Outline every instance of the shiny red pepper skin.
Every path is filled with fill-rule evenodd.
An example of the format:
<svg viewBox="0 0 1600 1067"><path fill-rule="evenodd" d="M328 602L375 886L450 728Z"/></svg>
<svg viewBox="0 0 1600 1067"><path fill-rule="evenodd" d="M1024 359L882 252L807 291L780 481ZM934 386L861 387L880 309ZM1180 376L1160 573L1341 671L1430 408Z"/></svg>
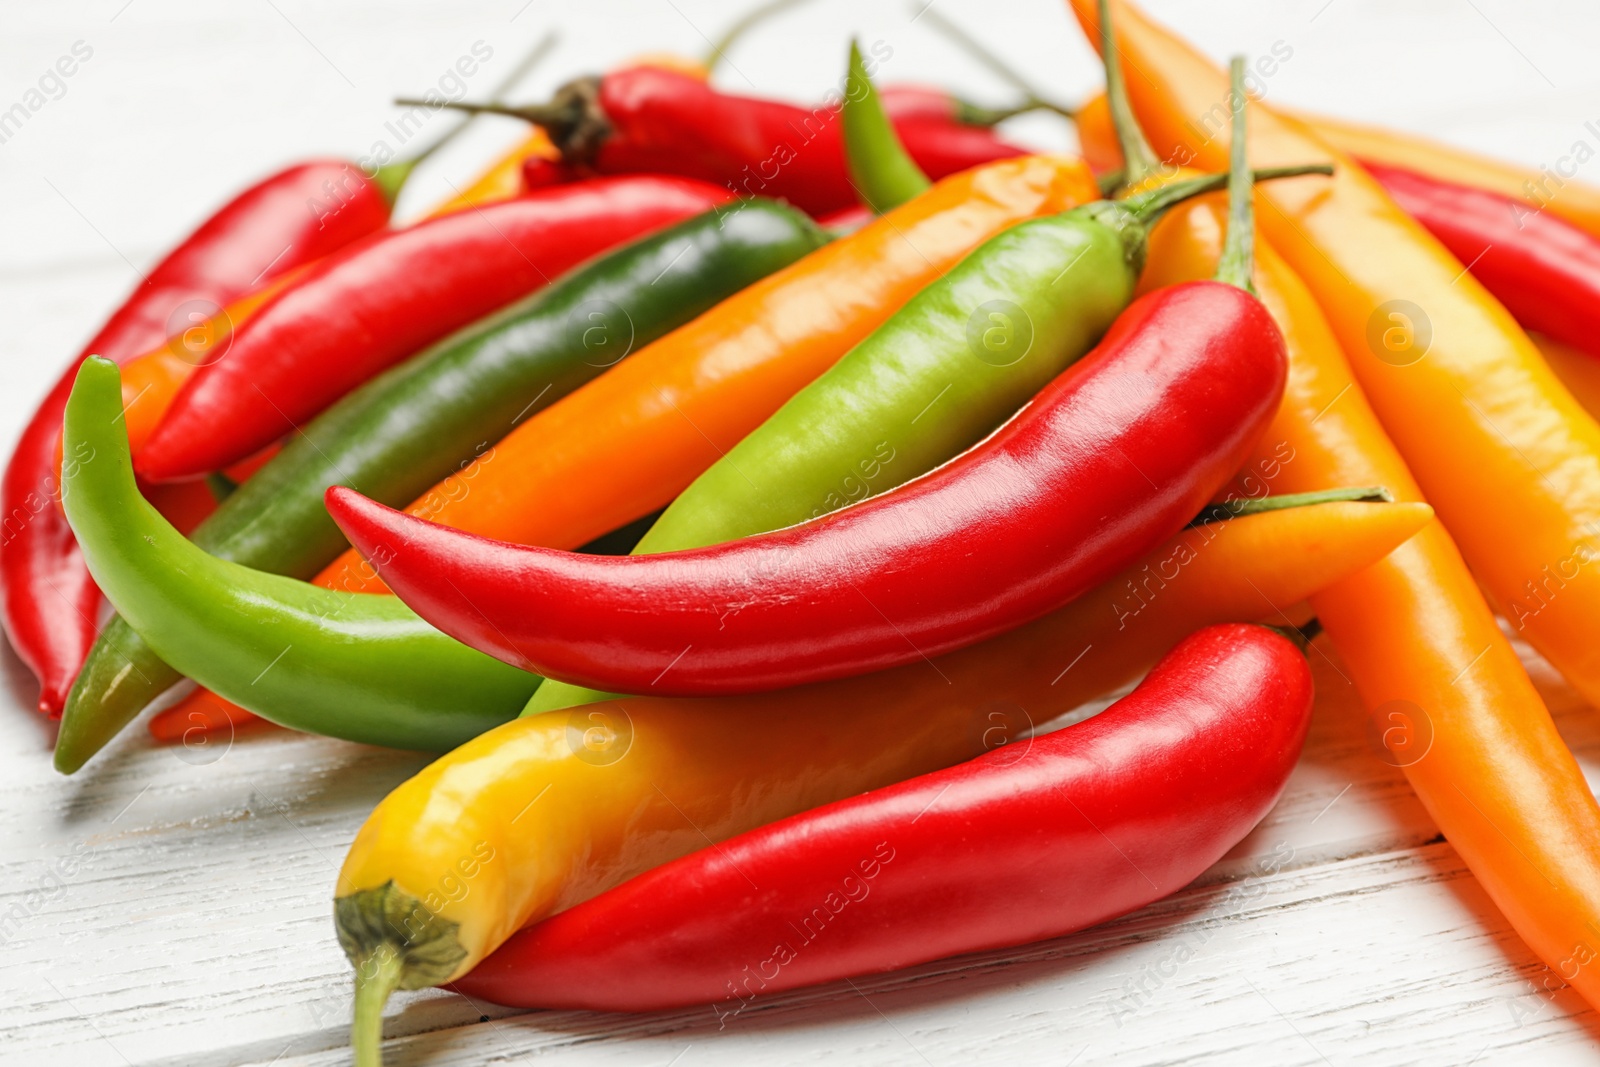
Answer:
<svg viewBox="0 0 1600 1067"><path fill-rule="evenodd" d="M1208 627L1179 643L1132 693L1087 722L1001 747L967 763L799 814L666 864L519 933L454 985L467 995L514 1006L639 1011L709 1004L724 1021L760 994L910 966L931 960L1058 937L1133 911L1188 884L1250 832L1276 801L1298 757L1309 727L1314 685L1305 658L1288 639L1264 627L1232 624Z"/></svg>
<svg viewBox="0 0 1600 1067"><path fill-rule="evenodd" d="M703 549L630 557L600 557L494 542L393 511L341 486L327 491L329 511L359 550L376 560L387 584L426 620L474 648L549 677L614 692L686 695L750 692L880 670L959 648L1037 618L1095 585L1180 528L1232 477L1276 410L1287 374L1283 339L1258 299L1227 284L1200 281L1156 291L1127 308L1095 351L1058 377L996 433L947 464L888 493L799 526Z"/></svg>
<svg viewBox="0 0 1600 1067"><path fill-rule="evenodd" d="M1524 203L1485 190L1449 183L1399 168L1364 161L1363 166L1378 180L1398 205L1433 234L1523 325L1595 356L1600 356L1600 240L1552 213L1536 211Z"/></svg>
<svg viewBox="0 0 1600 1067"><path fill-rule="evenodd" d="M65 696L94 638L100 597L59 507L55 455L65 403L80 362L91 353L120 362L151 349L191 324L185 305L203 315L291 269L324 256L387 225L390 209L379 187L352 164L337 160L308 162L283 170L245 190L216 212L159 263L74 359L25 427L0 484L0 576L5 630L16 652L41 681L40 711L59 716Z"/></svg>
<svg viewBox="0 0 1600 1067"><path fill-rule="evenodd" d="M251 455L310 419L351 389L430 344L537 289L575 265L611 247L730 200L727 189L672 176L634 175L596 179L536 191L512 200L441 216L408 228L375 235L326 259L265 305L235 335L226 358L201 368L189 379L134 462L139 475L153 482L198 477Z"/></svg>
<svg viewBox="0 0 1600 1067"><path fill-rule="evenodd" d="M609 127L588 165L602 173L647 172L675 173L727 185L744 195L762 195L786 199L815 217L855 205L858 197L847 176L837 109L823 105L810 109L785 103L725 94L701 80L666 70L641 67L611 73L601 78L597 103ZM990 129L923 117L894 118L896 129L909 154L933 181L984 162L1026 154L1026 150L1001 141Z"/></svg>

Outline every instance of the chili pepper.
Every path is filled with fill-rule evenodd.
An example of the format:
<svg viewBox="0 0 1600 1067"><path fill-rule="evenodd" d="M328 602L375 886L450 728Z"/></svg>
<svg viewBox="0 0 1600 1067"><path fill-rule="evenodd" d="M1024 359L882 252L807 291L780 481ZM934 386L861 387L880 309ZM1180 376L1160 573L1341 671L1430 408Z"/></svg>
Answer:
<svg viewBox="0 0 1600 1067"><path fill-rule="evenodd" d="M548 549L499 544L400 514L337 486L327 493L329 511L359 550L396 546L377 566L390 587L429 621L473 647L553 678L622 691L688 695L747 692L883 669L964 646L1039 617L1097 584L1182 526L1237 470L1276 409L1286 374L1282 340L1260 302L1231 284L1197 283L1148 295L1125 312L1093 354L1058 378L992 436L953 461L898 490L804 525L711 548L623 558L578 557ZM1100 202L1024 229L1102 230L1096 241L1139 270L1143 220L1181 197L1217 186L1207 179L1115 204ZM943 295L910 314L931 338L970 317L971 305ZM1050 255L1050 270L1021 275L1046 290L1074 261Z"/></svg>
<svg viewBox="0 0 1600 1067"><path fill-rule="evenodd" d="M1379 565L1314 597L1312 601L1386 740L1400 739L1392 752L1428 810L1498 906L1533 949L1553 965L1569 957L1574 944L1586 944L1600 918L1600 812L1570 754L1443 526L1434 524ZM1342 312L1341 303L1323 301L1286 267L1264 276L1262 295L1283 324L1292 355L1288 400L1263 442L1284 442L1294 459L1274 459L1273 488L1311 487L1331 481L1381 481L1403 498L1420 499L1421 492L1367 405L1343 355L1365 358L1352 344L1341 350L1329 320ZM1200 56L1124 3L1118 7L1124 52L1147 76L1136 84L1135 103L1155 129L1177 130L1201 99L1215 99L1218 77ZM1345 270L1361 273L1356 257L1317 222L1315 237ZM1279 137L1264 106L1253 105L1261 119L1253 147ZM1153 238L1152 271L1168 260L1160 231ZM1074 2L1079 19L1091 30L1096 21L1091 6ZM1573 984L1593 1003L1597 989L1582 973ZM1214 223L1189 228L1196 244ZM1392 241L1367 245L1367 254L1386 252ZM1371 209L1386 218L1395 211L1377 200ZM1324 191L1319 212L1332 211L1331 197ZM1167 224L1172 234L1181 235L1176 216ZM1267 233L1289 244L1296 237Z"/></svg>
<svg viewBox="0 0 1600 1067"><path fill-rule="evenodd" d="M930 192L726 301L713 312L645 349L594 383L522 424L496 446L494 464L477 463L440 483L413 503L411 511L485 536L572 549L667 504L699 474L913 296L988 238L1029 217L1056 213L1099 196L1086 169L1075 159L1027 157L985 166L940 182ZM350 551L317 577L318 584L353 590L381 589L372 569Z"/></svg>
<svg viewBox="0 0 1600 1067"><path fill-rule="evenodd" d="M833 800L897 777L890 771L861 773L860 762L873 755L931 769L1020 738L1028 730L1134 679L1174 643L1204 624L1253 619L1368 566L1409 537L1432 517L1425 504L1326 503L1188 528L1114 579L1055 613L997 639L936 659L937 672L919 663L890 671L756 696L684 700L633 698L574 711L522 718L454 752L389 794L359 833L338 882L340 939L359 966L386 944L401 953L404 989L442 983L465 973L515 931L642 871L702 847L706 838L678 832L690 818L715 840L805 808L798 788ZM390 924L372 913L376 890L390 885ZM633 804L651 813L647 821L632 822ZM668 813L663 795L683 810Z"/></svg>
<svg viewBox="0 0 1600 1067"><path fill-rule="evenodd" d="M1305 658L1289 639L1263 626L1210 626L1177 645L1133 692L1085 723L1002 747L968 762L790 817L667 864L519 933L455 985L468 996L517 1005L635 1012L708 1003L724 1023L761 994L1062 936L1130 912L1186 886L1248 834L1280 796L1309 731L1314 685Z"/></svg>
<svg viewBox="0 0 1600 1067"><path fill-rule="evenodd" d="M459 645L419 622L392 598L339 594L211 556L173 529L138 493L120 425L120 381L115 364L93 356L83 364L66 410L64 433L72 460L64 473L64 504L91 571L128 623L164 659L225 696L248 701L265 716L283 724L361 742L435 751L447 750L515 715L539 680Z"/></svg>
<svg viewBox="0 0 1600 1067"><path fill-rule="evenodd" d="M876 214L882 214L925 192L932 184L906 152L870 78L857 42L851 40L845 93L840 110L846 169L860 200Z"/></svg>
<svg viewBox="0 0 1600 1067"><path fill-rule="evenodd" d="M299 282L276 296L234 332L227 358L199 368L182 389L134 462L141 476L157 481L200 476L249 455L290 432L356 386L435 341L530 292L603 249L726 199L727 192L690 180L650 176L624 176L561 186L369 238L313 266Z"/></svg>
<svg viewBox="0 0 1600 1067"><path fill-rule="evenodd" d="M320 503L323 489L346 479L397 501L407 500L434 479L487 452L496 435L623 357L631 340L649 341L714 305L721 298L806 253L822 239L812 223L794 209L754 200L733 211L707 213L590 262L532 297L367 384L324 413L224 503L193 536L199 547L233 561L302 578L337 553L344 542ZM103 634L70 697L56 751L58 769L74 771L142 708L179 677L124 624L112 622ZM722 193L708 187L705 196L714 203Z"/></svg>
<svg viewBox="0 0 1600 1067"><path fill-rule="evenodd" d="M1431 232L1523 326L1600 357L1600 240L1553 214L1527 212L1521 219L1513 208L1521 204L1505 196L1378 164L1364 166L1398 205Z"/></svg>
<svg viewBox="0 0 1600 1067"><path fill-rule="evenodd" d="M455 102L445 105L472 113L506 114L539 124L547 130L567 163L599 173L662 172L725 184L743 194L784 198L817 217L848 207L857 199L846 174L836 105L807 107L722 93L701 79L654 67L635 67L567 83L548 105L522 108ZM998 139L991 129L910 117L894 124L909 154L935 180L980 164L1024 154L1024 150ZM873 51L874 66L884 55Z"/></svg>
<svg viewBox="0 0 1600 1067"><path fill-rule="evenodd" d="M189 309L228 302L264 279L313 259L384 226L389 212L382 188L346 162L324 161L294 165L250 187L214 214L151 271L83 351L123 360L155 346L184 325ZM70 369L53 387L25 427L0 484L0 509L4 515L4 536L0 540L0 574L3 578L5 627L14 649L40 680L39 710L57 716L72 679L93 640L99 595L84 567L67 525L53 502L60 487L55 475L60 419L73 378ZM327 198L339 207L320 216L306 208Z"/></svg>

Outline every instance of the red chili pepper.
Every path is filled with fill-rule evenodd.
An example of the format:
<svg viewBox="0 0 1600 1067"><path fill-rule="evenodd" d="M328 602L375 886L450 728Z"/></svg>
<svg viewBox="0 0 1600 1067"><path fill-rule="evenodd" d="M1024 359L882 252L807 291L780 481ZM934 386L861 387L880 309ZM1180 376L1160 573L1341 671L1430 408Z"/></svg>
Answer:
<svg viewBox="0 0 1600 1067"><path fill-rule="evenodd" d="M93 353L119 362L149 350L258 285L385 227L390 208L381 186L350 163L318 160L286 169L245 190L207 220L156 266L79 354L40 405L22 434L0 484L0 510L3 514L0 555L4 626L14 649L41 681L40 711L58 716L68 689L94 638L100 597L55 499L60 494L55 458L64 408L79 362Z"/></svg>
<svg viewBox="0 0 1600 1067"><path fill-rule="evenodd" d="M1455 184L1410 171L1373 162L1363 162L1363 167L1376 178L1398 205L1427 229L1510 311L1520 324L1600 357L1600 240L1550 212L1535 211L1525 203L1487 190Z"/></svg>
<svg viewBox="0 0 1600 1067"><path fill-rule="evenodd" d="M374 560L388 585L427 620L472 647L547 676L609 691L677 695L747 692L878 670L957 648L1037 618L1103 580L1185 524L1235 472L1275 411L1287 376L1283 341L1269 314L1253 296L1225 282L1195 282L1150 293L1125 311L1099 346L990 437L941 468L884 495L802 525L705 549L642 556L597 557L490 541L395 512L342 487L328 490L328 509L355 546Z"/></svg>
<svg viewBox="0 0 1600 1067"><path fill-rule="evenodd" d="M799 814L666 864L517 934L454 985L467 995L515 1006L640 1011L708 1004L725 1020L759 994L905 967L935 959L1057 937L1128 913L1187 885L1251 831L1277 800L1308 734L1314 685L1304 657L1288 639L1261 626L1230 624L1200 630L1173 649L1132 693L1089 721L1031 739L1016 740L967 763Z"/></svg>
<svg viewBox="0 0 1600 1067"><path fill-rule="evenodd" d="M730 200L727 189L683 178L641 175L598 179L534 192L516 199L435 218L409 228L376 235L324 260L269 302L237 331L226 358L203 367L186 383L134 462L141 477L154 481L198 477L244 458L288 433L359 384L433 342L536 289L578 263L610 247Z"/></svg>
<svg viewBox="0 0 1600 1067"><path fill-rule="evenodd" d="M472 112L491 112L518 116L546 127L568 164L602 174L652 172L677 174L729 186L742 194L784 198L816 217L854 205L857 196L847 177L837 107L822 105L812 108L719 92L703 80L660 68L635 67L577 80L560 89L550 105L521 108L461 103L446 105ZM894 121L901 141L922 170L934 180L985 162L1026 154L1026 150L1002 141L988 128L920 115Z"/></svg>

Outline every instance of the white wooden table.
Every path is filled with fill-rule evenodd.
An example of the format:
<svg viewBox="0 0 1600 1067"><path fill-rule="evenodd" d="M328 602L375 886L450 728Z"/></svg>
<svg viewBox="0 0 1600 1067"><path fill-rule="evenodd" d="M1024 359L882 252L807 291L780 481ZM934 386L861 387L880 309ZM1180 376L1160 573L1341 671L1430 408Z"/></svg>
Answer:
<svg viewBox="0 0 1600 1067"><path fill-rule="evenodd" d="M1600 1060L1600 1022L1513 935L1395 771L1374 754L1348 682L1325 654L1316 661L1320 700L1311 742L1281 804L1248 840L1187 891L1119 922L1067 939L779 997L720 1029L710 1009L638 1017L509 1012L437 991L399 995L390 1007L391 1063L549 1062L594 1064L1005 1063L1582 1063ZM33 712L33 680L8 651L0 665L0 1064L344 1064L350 974L331 934L329 895L344 848L376 799L423 764L419 757L274 731L199 752L152 747L140 722L78 777L60 778L48 763L53 729ZM0 112L80 40L93 54L0 148L0 444L8 444L46 383L158 252L235 188L284 161L314 153L364 154L384 133L390 93L426 89L478 39L496 51L468 91L478 97L546 27L561 26L565 43L523 94L534 100L563 78L654 49L699 50L742 5L699 0L474 0L468 3L278 0L84 0L44 5L0 6ZM1600 141L1583 123L1600 115L1599 8L1578 2L1311 0L1151 1L1151 9L1217 55L1286 43L1294 53L1266 88L1268 98L1417 129L1533 164L1555 161L1579 140ZM944 44L898 0L819 0L741 45L718 78L729 87L811 98L837 80L849 31L894 47L884 80L938 79L983 100L1006 100L1003 86ZM1088 92L1099 73L1057 0L935 1L1064 99ZM520 132L508 123L485 123L408 190L402 213L415 213ZM1590 776L1600 771L1600 718L1531 656L1536 679ZM1067 128L1036 117L1019 121L1013 135L1046 146L1071 144Z"/></svg>

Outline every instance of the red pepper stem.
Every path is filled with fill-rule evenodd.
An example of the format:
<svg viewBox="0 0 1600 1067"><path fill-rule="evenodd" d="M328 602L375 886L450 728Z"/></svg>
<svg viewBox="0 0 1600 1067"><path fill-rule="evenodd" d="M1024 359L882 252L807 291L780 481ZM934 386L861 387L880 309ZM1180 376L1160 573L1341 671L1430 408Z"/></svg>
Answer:
<svg viewBox="0 0 1600 1067"><path fill-rule="evenodd" d="M1138 123L1127 94L1120 55L1117 48L1113 20L1110 13L1109 0L1098 0L1101 32L1101 51L1105 74L1107 103L1111 119L1124 160L1122 179L1124 185L1137 186L1160 166L1160 160Z"/></svg>
<svg viewBox="0 0 1600 1067"><path fill-rule="evenodd" d="M400 97L393 101L398 106L418 106L441 107L466 113L470 115L495 114L521 119L532 124L544 127L558 128L571 122L573 117L571 108L561 104L527 105L511 105L492 101L480 103L465 101L427 101L415 98Z"/></svg>
<svg viewBox="0 0 1600 1067"><path fill-rule="evenodd" d="M925 6L918 0L916 17L924 19L935 29L1000 78L1022 93L1025 99L1024 105L1012 113L1036 110L1049 110L1070 120L1075 118L1075 110L1050 98L1011 66L980 43L965 30L946 18L930 4Z"/></svg>
<svg viewBox="0 0 1600 1067"><path fill-rule="evenodd" d="M371 177L392 209L401 190L416 167L456 139L471 122L471 115L407 158L380 166ZM553 30L544 35L526 55L491 90L491 98L496 100L515 86L552 52L559 40L559 34ZM438 107L444 102L405 101L406 106Z"/></svg>
<svg viewBox="0 0 1600 1067"><path fill-rule="evenodd" d="M804 0L767 0L767 2L750 9L732 24L711 44L702 61L708 75L714 72L725 56L728 49L752 29L771 18L808 1Z"/></svg>
<svg viewBox="0 0 1600 1067"><path fill-rule="evenodd" d="M1245 61L1244 56L1234 56L1230 62L1229 103L1232 115L1231 127L1228 226L1225 241L1219 260L1216 279L1253 293L1254 240L1253 183L1247 160L1247 143L1246 94L1244 81Z"/></svg>
<svg viewBox="0 0 1600 1067"><path fill-rule="evenodd" d="M1394 498L1391 492L1384 486L1340 488L1256 498L1226 500L1204 510L1188 524L1192 527L1243 516L1333 502L1393 502Z"/></svg>

